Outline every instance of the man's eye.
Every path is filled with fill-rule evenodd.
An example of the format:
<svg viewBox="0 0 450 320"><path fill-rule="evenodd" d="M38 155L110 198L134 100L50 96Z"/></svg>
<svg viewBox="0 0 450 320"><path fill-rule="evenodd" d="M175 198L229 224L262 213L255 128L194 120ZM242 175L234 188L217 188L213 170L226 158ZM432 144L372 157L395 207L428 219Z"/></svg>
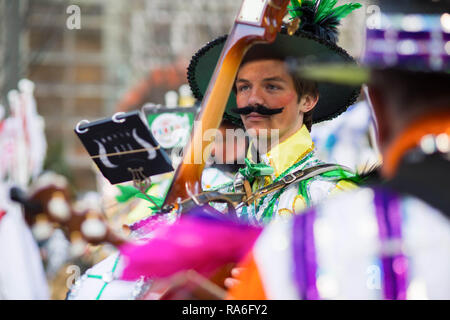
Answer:
<svg viewBox="0 0 450 320"><path fill-rule="evenodd" d="M245 91L249 89L249 86L247 85L242 85L244 86L239 86L238 88L238 92L240 92Z"/></svg>
<svg viewBox="0 0 450 320"><path fill-rule="evenodd" d="M279 90L280 88L279 86L270 84L267 84L266 87L268 90Z"/></svg>

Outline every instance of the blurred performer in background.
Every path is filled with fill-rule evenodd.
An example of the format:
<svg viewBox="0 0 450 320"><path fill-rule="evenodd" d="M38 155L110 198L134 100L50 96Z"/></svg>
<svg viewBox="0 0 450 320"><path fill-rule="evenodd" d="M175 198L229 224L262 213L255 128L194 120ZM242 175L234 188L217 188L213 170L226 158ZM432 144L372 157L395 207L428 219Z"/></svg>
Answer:
<svg viewBox="0 0 450 320"><path fill-rule="evenodd" d="M334 8L336 2L320 1L292 1L290 13L295 22L300 17L299 29L289 30L286 26L278 35L274 43L267 45L256 45L251 48L244 58L238 71L233 93L229 98L224 117L244 128L251 139L249 150L245 159L246 167L240 170L234 181L217 190L224 192L242 192L251 193L279 182L284 183L282 188L268 193L250 204L239 209L237 213L241 219L256 225L264 225L277 218L290 215L318 202L338 190L354 187L346 178L353 177L353 173L341 168L324 173L317 173L300 182L293 179L294 174L324 163L316 157L310 133L313 124L332 119L344 112L348 106L354 103L359 94L360 86L318 85L313 81L305 80L290 71L286 59L299 59L306 64L312 56L323 62L337 61L354 62L343 49L336 45L338 38L337 27L343 18L362 5L356 4L348 4ZM188 71L188 78L193 94L198 100L202 99L227 37L221 37L212 41L198 51L192 59Z"/></svg>
<svg viewBox="0 0 450 320"><path fill-rule="evenodd" d="M380 1L381 10L384 14L379 29L367 29L366 48L363 63L368 68L368 92L377 119L379 144L383 159L382 173L387 182L336 197L286 222L272 225L264 230L244 264L245 268L239 277L240 282L231 289L231 298L239 299L450 299L450 203L448 195L450 188L450 74L450 54L448 47L450 36L450 1L412 0L392 1ZM336 69L353 74L354 79L367 71L351 67L321 65L302 72L316 79L326 80L324 74L336 74Z"/></svg>
<svg viewBox="0 0 450 320"><path fill-rule="evenodd" d="M4 109L0 104L0 242L0 299L28 299L32 300L49 299L50 291L47 281L45 271L36 237L36 230L31 230L25 221L20 205L11 201L9 196L11 187L16 186L27 188L30 182L38 176L42 171L47 148L44 130L44 119L37 113L34 95L34 84L26 79L21 79L18 84L19 90L13 90L8 93L11 115L4 119Z"/></svg>
<svg viewBox="0 0 450 320"><path fill-rule="evenodd" d="M332 163L338 163L360 173L370 171L381 163L381 156L378 150L376 141L375 120L373 116L372 110L367 101L362 100L348 108L346 112L337 118L322 124L316 125L312 134L312 139L316 147L318 156L325 161Z"/></svg>

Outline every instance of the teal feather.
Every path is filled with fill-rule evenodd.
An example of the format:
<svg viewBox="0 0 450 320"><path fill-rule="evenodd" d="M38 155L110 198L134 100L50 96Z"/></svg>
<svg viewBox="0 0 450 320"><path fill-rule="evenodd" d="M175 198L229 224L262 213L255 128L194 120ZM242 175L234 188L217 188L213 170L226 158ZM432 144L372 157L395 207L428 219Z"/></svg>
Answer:
<svg viewBox="0 0 450 320"><path fill-rule="evenodd" d="M349 14L355 10L362 7L362 5L358 3L349 3L351 4L346 4L338 7L333 10L332 16L339 20L343 19L344 18Z"/></svg>
<svg viewBox="0 0 450 320"><path fill-rule="evenodd" d="M149 198L158 206L153 205L149 207L147 207L153 211L158 211L162 206L164 202L164 199L162 198L149 195L145 195L141 193L140 193L136 195L136 198L139 198L147 201L151 203L151 201L147 198Z"/></svg>
<svg viewBox="0 0 450 320"><path fill-rule="evenodd" d="M120 190L121 194L120 194L115 197L118 202L123 203L128 201L136 196L140 191L132 186L122 185L117 185L117 188Z"/></svg>
<svg viewBox="0 0 450 320"><path fill-rule="evenodd" d="M355 10L363 6L359 3L355 3L345 4L335 8L338 0L306 0L301 2L301 3L297 0L291 0L291 4L288 6L288 10L292 18L302 17L304 9L312 9L315 13L314 22L319 23L324 21L332 17L339 21Z"/></svg>
<svg viewBox="0 0 450 320"><path fill-rule="evenodd" d="M291 4L288 6L288 10L290 14L292 19L299 17L299 18L301 17L303 13L301 10L301 6L298 0L291 0Z"/></svg>
<svg viewBox="0 0 450 320"><path fill-rule="evenodd" d="M338 41L338 28L341 19L345 18L351 12L361 7L361 4L357 3L351 3L339 6L335 8L338 0L306 0L302 1L296 0L291 0L291 4L287 7L292 19L300 18L300 25L299 29L313 34L319 37L335 43Z"/></svg>
<svg viewBox="0 0 450 320"><path fill-rule="evenodd" d="M115 197L118 202L123 203L124 203L134 198L141 198L148 201L148 200L142 192L138 189L133 186L123 185L117 185L117 186L121 193ZM156 202L163 202L163 199L157 198L152 196L148 196ZM148 192L148 191L151 187L150 185L145 191Z"/></svg>
<svg viewBox="0 0 450 320"><path fill-rule="evenodd" d="M316 11L315 22L317 23L325 19L332 12L334 7L337 3L337 0L322 0L318 6ZM317 3L318 0L316 0L316 5Z"/></svg>

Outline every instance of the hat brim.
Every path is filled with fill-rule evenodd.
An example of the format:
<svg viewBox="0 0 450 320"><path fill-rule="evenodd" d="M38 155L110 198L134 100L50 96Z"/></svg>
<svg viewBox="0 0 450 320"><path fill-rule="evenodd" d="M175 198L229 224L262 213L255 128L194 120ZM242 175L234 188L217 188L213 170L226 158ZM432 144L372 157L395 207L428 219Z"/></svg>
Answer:
<svg viewBox="0 0 450 320"><path fill-rule="evenodd" d="M318 64L325 63L343 63L357 66L355 60L343 49L332 42L317 37L307 32L299 30L295 35L290 36L283 32L279 33L274 43L264 46L271 46L281 55L285 57L291 57L296 60L301 61L302 65L306 65L310 63ZM360 93L361 86L335 83L319 82L318 87L320 97L317 105L314 109L313 116L313 123L317 123L335 118L342 113L351 105L355 103ZM207 88L227 38L226 35L213 40L202 48L194 55L188 68L188 80L195 98L201 101ZM226 106L224 117L241 126L243 125L239 116L229 111L233 108L236 108L236 96L232 91Z"/></svg>
<svg viewBox="0 0 450 320"><path fill-rule="evenodd" d="M320 83L330 83L354 86L361 85L368 82L370 71L368 68L352 64L345 63L341 64L332 63L328 64L312 64L300 66L298 67L297 72L302 75L303 78L316 81Z"/></svg>
<svg viewBox="0 0 450 320"><path fill-rule="evenodd" d="M321 83L331 83L345 85L361 85L365 83L369 83L371 71L392 71L407 72L413 74L449 74L449 72L409 67L399 66L386 66L374 65L360 66L346 63L340 64L331 63L329 64L312 64L300 66L297 68L297 72L302 75L303 78Z"/></svg>

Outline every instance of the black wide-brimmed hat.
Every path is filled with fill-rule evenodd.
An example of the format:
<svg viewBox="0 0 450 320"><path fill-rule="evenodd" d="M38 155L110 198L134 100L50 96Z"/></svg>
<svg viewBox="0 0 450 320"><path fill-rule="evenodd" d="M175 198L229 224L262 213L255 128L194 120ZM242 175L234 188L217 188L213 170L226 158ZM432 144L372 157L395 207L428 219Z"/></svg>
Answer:
<svg viewBox="0 0 450 320"><path fill-rule="evenodd" d="M292 18L300 18L299 29L292 35L288 34L287 27L283 26L275 41L270 44L259 44L250 48L243 61L255 60L251 56L258 57L265 56L265 52L283 60L299 61L303 64L310 62L328 62L356 64L355 60L343 49L336 44L338 37L337 27L342 19L355 9L360 7L360 4L347 4L334 8L337 0L317 0L313 1L303 1L301 5L296 1L291 1L291 6L288 7ZM196 99L202 100L222 51L227 38L227 34L210 42L200 49L193 57L188 68L188 82ZM318 88L320 96L318 103L313 112L313 124L335 118L356 101L360 92L360 86L353 86L337 84L319 83ZM240 116L231 112L231 109L236 108L236 95L232 92L227 103L224 117L242 126Z"/></svg>
<svg viewBox="0 0 450 320"><path fill-rule="evenodd" d="M442 73L450 76L450 0L379 0L380 16L379 23L375 25L368 24L366 30L365 49L362 57L360 66L350 65L342 63L311 64L300 68L299 72L306 78L318 81L332 83L343 83L355 85L369 80L370 70L397 70L412 73Z"/></svg>

